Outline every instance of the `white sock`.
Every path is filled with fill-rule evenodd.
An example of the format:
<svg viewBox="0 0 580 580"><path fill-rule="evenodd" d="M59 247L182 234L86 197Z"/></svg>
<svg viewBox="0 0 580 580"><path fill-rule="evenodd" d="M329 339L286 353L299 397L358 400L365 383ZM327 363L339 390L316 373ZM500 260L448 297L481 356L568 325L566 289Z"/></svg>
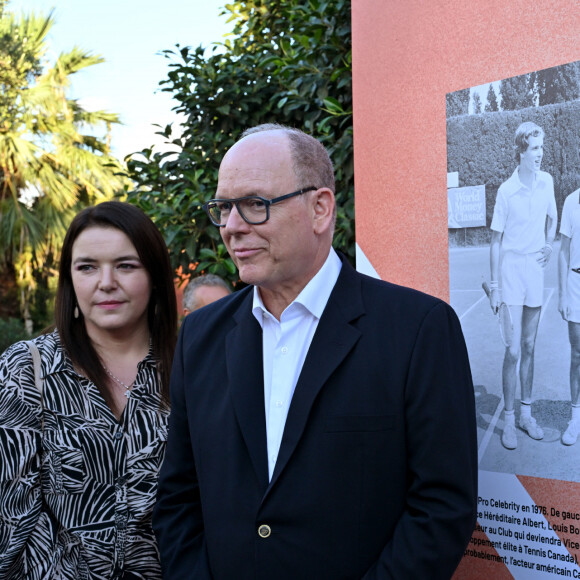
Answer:
<svg viewBox="0 0 580 580"><path fill-rule="evenodd" d="M520 409L522 418L531 418L531 403L528 403L523 401L522 400Z"/></svg>
<svg viewBox="0 0 580 580"><path fill-rule="evenodd" d="M580 405L572 405L571 410L572 408L572 414L571 419L575 421L580 421Z"/></svg>

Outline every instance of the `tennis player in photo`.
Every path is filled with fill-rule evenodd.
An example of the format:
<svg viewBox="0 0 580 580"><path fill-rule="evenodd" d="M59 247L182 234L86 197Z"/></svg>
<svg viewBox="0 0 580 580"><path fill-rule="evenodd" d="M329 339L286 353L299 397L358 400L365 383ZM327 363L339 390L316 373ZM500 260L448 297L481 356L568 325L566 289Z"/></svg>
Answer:
<svg viewBox="0 0 580 580"><path fill-rule="evenodd" d="M579 399L580 389L580 189L575 191L567 197L564 203L560 228L561 240L558 268L559 272L559 311L563 318L568 324L568 332L571 349L570 376L571 418L565 431L562 435L562 444L567 445L573 445L577 440L580 430L580 403Z"/></svg>
<svg viewBox="0 0 580 580"><path fill-rule="evenodd" d="M500 187L497 194L491 227L490 261L491 279L489 284L491 308L497 315L503 302L508 307L513 329L510 341L504 341L506 345L502 371L502 382L504 401L504 427L501 438L503 447L514 450L517 446L517 436L514 406L515 396L518 380L521 386L521 411L518 426L532 438L538 440L544 437L543 431L531 414L532 390L534 371L534 351L544 292L544 270L550 258L557 225L557 214L552 176L540 169L543 155L544 135L542 128L532 122L524 122L516 129L514 150L518 165L511 176ZM500 323L504 319L506 314L500 314Z"/></svg>

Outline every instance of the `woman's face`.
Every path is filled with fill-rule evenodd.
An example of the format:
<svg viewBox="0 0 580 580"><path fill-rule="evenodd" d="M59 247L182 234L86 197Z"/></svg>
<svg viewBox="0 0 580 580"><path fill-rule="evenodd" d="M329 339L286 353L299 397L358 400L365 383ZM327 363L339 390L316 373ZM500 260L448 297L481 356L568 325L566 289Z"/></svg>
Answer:
<svg viewBox="0 0 580 580"><path fill-rule="evenodd" d="M94 226L86 229L77 237L72 248L71 276L79 308L83 315L89 336L93 337L102 332L117 334L133 333L138 330L148 333L147 310L152 288L150 276L141 262L134 246L126 234L116 228Z"/></svg>

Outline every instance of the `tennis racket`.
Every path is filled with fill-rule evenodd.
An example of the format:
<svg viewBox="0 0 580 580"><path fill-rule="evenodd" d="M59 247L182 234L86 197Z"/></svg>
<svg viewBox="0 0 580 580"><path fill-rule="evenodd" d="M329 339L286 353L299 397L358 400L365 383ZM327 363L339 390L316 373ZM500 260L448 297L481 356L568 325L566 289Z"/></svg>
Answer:
<svg viewBox="0 0 580 580"><path fill-rule="evenodd" d="M499 306L497 314L499 323L500 334L503 342L507 348L511 345L513 338L513 323L509 307L502 301ZM483 281L482 287L491 302L491 292L487 283Z"/></svg>

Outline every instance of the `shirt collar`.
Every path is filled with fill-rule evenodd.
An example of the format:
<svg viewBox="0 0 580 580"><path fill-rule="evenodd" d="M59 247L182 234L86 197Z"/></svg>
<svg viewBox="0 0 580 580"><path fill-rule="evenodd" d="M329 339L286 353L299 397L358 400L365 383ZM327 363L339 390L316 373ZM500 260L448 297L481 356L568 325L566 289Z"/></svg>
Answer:
<svg viewBox="0 0 580 580"><path fill-rule="evenodd" d="M287 307L285 311L292 307L295 304L299 304L305 308L309 313L318 319L321 317L339 275L342 265L342 263L335 250L331 247L329 254L322 267L308 283L292 303ZM254 286L253 295L252 313L262 327L263 323L264 314L270 315L262 300L257 286Z"/></svg>
<svg viewBox="0 0 580 580"><path fill-rule="evenodd" d="M520 180L519 176L518 165L510 177L506 182L507 195L511 195L522 189L529 190ZM541 175L539 171L534 174L534 181L532 187L536 186L540 180Z"/></svg>

